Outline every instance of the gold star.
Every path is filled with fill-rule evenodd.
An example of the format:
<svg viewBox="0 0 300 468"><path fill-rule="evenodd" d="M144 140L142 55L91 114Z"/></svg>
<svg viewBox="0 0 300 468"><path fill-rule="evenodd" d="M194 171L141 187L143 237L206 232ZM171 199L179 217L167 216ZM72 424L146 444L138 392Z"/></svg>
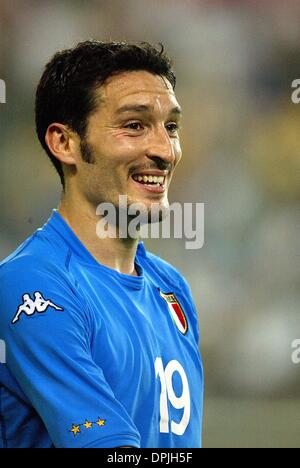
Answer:
<svg viewBox="0 0 300 468"><path fill-rule="evenodd" d="M85 424L82 425L87 429L90 429L92 427L92 423L86 420Z"/></svg>
<svg viewBox="0 0 300 468"><path fill-rule="evenodd" d="M73 428L69 431L73 433L73 434L75 438L77 434L81 432L80 430L80 426L78 425L74 425L73 423L72 427Z"/></svg>
<svg viewBox="0 0 300 468"><path fill-rule="evenodd" d="M104 426L105 424L105 422L106 420L98 418L98 421L95 423L99 426Z"/></svg>

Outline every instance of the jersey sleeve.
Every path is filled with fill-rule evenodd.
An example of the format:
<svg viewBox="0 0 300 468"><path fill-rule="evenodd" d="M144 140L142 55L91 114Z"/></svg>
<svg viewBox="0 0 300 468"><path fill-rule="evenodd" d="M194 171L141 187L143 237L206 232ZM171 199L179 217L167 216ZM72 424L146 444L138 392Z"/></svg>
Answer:
<svg viewBox="0 0 300 468"><path fill-rule="evenodd" d="M180 283L181 287L179 289L179 293L181 297L181 301L189 312L189 318L193 332L196 344L200 345L200 334L198 314L192 292L190 287L186 280L183 276L180 276Z"/></svg>
<svg viewBox="0 0 300 468"><path fill-rule="evenodd" d="M140 447L140 434L125 409L115 397L100 367L93 361L91 353L91 326L85 304L73 284L55 266L49 271L39 266L29 266L28 261L19 260L11 262L0 269L0 338L6 342L6 365L15 378L28 399L43 421L55 448L105 447L110 448L120 446Z"/></svg>

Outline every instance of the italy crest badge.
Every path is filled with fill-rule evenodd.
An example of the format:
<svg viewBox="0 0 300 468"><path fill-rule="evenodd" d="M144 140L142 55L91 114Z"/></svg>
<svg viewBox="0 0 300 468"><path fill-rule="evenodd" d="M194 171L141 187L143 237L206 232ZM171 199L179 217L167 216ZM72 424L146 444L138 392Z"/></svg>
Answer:
<svg viewBox="0 0 300 468"><path fill-rule="evenodd" d="M185 335L188 329L188 325L186 317L184 311L174 293L164 293L160 291L160 296L166 301L168 306L169 312L175 325L181 333Z"/></svg>

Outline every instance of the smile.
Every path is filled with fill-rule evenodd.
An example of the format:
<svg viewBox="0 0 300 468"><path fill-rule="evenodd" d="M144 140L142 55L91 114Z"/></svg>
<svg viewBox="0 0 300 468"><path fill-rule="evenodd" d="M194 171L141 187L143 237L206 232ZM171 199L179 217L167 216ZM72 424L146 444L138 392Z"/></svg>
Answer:
<svg viewBox="0 0 300 468"><path fill-rule="evenodd" d="M143 184L160 187L158 186L163 186L165 181L165 177L163 176L150 175L134 174L132 177L135 181L140 183Z"/></svg>
<svg viewBox="0 0 300 468"><path fill-rule="evenodd" d="M133 182L136 186L138 188L149 193L150 192L153 194L162 194L165 192L166 188L166 176L160 175L150 174L144 175L146 174L137 174L139 173L132 175L132 178Z"/></svg>

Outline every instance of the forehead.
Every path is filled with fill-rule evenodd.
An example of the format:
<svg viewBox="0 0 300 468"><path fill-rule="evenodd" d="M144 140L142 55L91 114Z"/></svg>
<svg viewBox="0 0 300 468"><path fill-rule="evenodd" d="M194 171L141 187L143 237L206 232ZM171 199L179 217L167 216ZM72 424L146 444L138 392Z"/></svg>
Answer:
<svg viewBox="0 0 300 468"><path fill-rule="evenodd" d="M101 108L106 108L106 111L115 112L121 107L131 104L138 104L147 105L155 110L167 110L179 106L172 86L167 79L158 75L154 75L145 71L134 71L132 72L125 72L112 77L97 91L101 101Z"/></svg>

